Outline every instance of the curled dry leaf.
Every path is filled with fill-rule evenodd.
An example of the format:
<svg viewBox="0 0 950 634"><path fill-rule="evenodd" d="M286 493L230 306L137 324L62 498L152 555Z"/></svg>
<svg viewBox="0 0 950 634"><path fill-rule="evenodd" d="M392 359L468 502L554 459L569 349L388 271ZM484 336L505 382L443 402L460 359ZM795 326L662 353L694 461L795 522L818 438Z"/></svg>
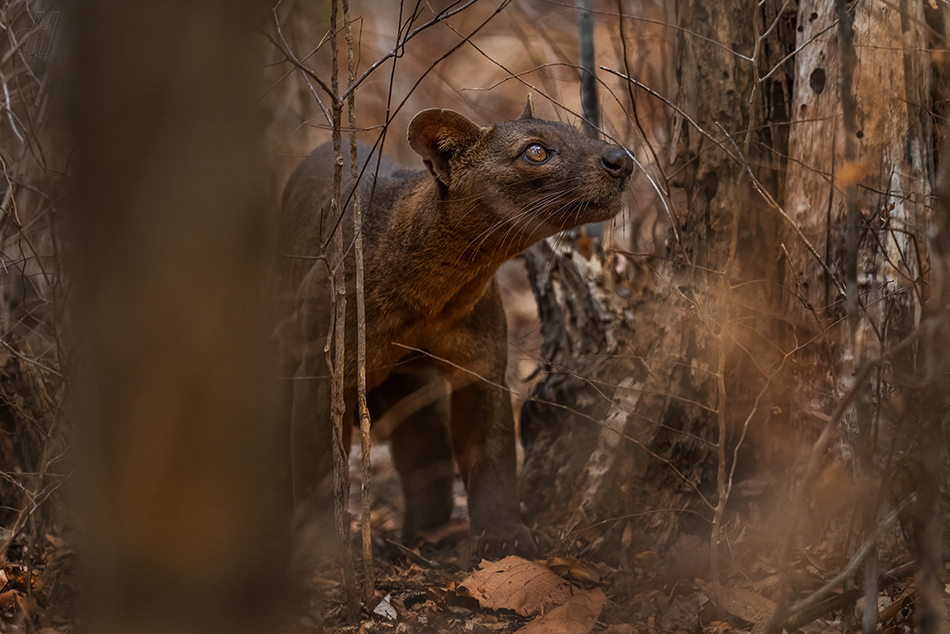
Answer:
<svg viewBox="0 0 950 634"><path fill-rule="evenodd" d="M545 566L528 561L519 557L511 556L497 562L482 561L479 568L459 585L457 592L476 599L482 607L493 610L504 609L511 610L522 616L533 616L540 613L545 613L567 601L571 596L570 585Z"/></svg>
<svg viewBox="0 0 950 634"><path fill-rule="evenodd" d="M0 594L0 623L8 623L19 626L26 622L32 622L39 612L39 608L35 601L23 595L17 590L8 590Z"/></svg>
<svg viewBox="0 0 950 634"><path fill-rule="evenodd" d="M391 603L392 598L392 594L387 594L374 609L373 613L387 619L395 620L399 617L396 610Z"/></svg>
<svg viewBox="0 0 950 634"><path fill-rule="evenodd" d="M548 559L545 563L547 567L560 576L570 580L594 584L600 581L600 572L597 567L589 563L570 557L553 557Z"/></svg>
<svg viewBox="0 0 950 634"><path fill-rule="evenodd" d="M588 591L576 591L567 602L555 608L551 611L535 619L517 631L516 634L588 634L593 629L606 602L606 596L602 590L595 589Z"/></svg>
<svg viewBox="0 0 950 634"><path fill-rule="evenodd" d="M878 619L880 623L888 623L900 614L901 610L912 600L917 591L916 588L907 588L889 605L881 610Z"/></svg>
<svg viewBox="0 0 950 634"><path fill-rule="evenodd" d="M731 588L723 586L716 586L710 583L698 582L702 591L722 609L731 614L751 623L763 622L771 616L777 608L776 603L752 591L739 588Z"/></svg>
<svg viewBox="0 0 950 634"><path fill-rule="evenodd" d="M638 553L632 557L632 564L636 567L646 570L650 570L656 565L659 560L658 554L654 551L651 550Z"/></svg>

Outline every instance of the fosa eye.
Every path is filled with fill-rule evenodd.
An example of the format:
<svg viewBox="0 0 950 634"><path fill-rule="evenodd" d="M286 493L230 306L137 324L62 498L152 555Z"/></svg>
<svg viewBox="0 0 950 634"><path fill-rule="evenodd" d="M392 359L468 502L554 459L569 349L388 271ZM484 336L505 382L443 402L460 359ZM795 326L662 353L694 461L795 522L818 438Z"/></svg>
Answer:
<svg viewBox="0 0 950 634"><path fill-rule="evenodd" d="M544 163L549 157L548 152L541 144L531 144L525 149L524 154L525 158L529 161L537 164Z"/></svg>

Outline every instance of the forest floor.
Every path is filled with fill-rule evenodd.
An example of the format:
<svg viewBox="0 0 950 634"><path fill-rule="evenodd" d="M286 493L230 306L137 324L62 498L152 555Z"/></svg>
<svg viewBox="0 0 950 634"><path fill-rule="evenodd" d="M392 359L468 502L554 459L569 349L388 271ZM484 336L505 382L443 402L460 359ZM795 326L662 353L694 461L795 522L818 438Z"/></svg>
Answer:
<svg viewBox="0 0 950 634"><path fill-rule="evenodd" d="M464 492L458 486L455 511L450 525L414 544L400 544L401 502L397 477L384 445L373 449L372 516L376 588L374 602L362 606L356 618L348 615L338 560L326 563L313 577L311 614L299 618L293 632L336 632L340 634L367 634L388 632L431 634L447 632L546 634L654 634L658 632L718 634L762 631L775 610L783 581L792 602L811 597L847 564L828 543L799 550L780 571L780 552L755 552L752 576L726 566L720 587L709 582L708 543L688 536L663 556L653 551L635 554L622 568L564 556L530 561L515 557L471 565ZM860 631L862 596L859 571L848 584L793 616L785 630L813 634ZM892 633L913 631L917 592L910 567L894 562L890 574L882 575L878 600L878 631ZM351 462L354 553L359 553L359 452ZM892 554L909 562L908 552ZM950 607L949 585L944 608Z"/></svg>
<svg viewBox="0 0 950 634"><path fill-rule="evenodd" d="M18 538L13 540L5 558L0 561L0 633L68 634L74 630L76 589L73 562L73 553L61 538L50 534L44 534L36 539ZM30 546L35 543L43 544L42 548Z"/></svg>
<svg viewBox="0 0 950 634"><path fill-rule="evenodd" d="M372 514L376 598L353 616L348 614L338 559L323 560L311 576L310 610L301 610L284 632L305 633L372 634L376 633L433 634L461 632L511 634L652 634L661 633L722 634L760 631L775 610L783 582L791 602L810 597L848 564L829 544L798 548L783 568L779 563L782 552L759 550L746 557L748 574L726 566L720 588L709 582L708 544L696 537L685 537L666 553L646 552L634 554L620 567L566 556L528 561L512 556L500 562L471 562L464 492L458 483L453 519L447 526L413 545L400 543L401 502L398 481L385 444L373 449ZM76 630L73 552L55 535L43 535L43 548L26 549L29 539L14 540L0 569L0 633L69 634ZM890 562L881 565L893 571L880 577L877 631L889 634L914 631L918 595L907 553L895 552ZM860 631L862 594L859 569L844 586L796 617L786 631L813 634ZM351 458L351 501L354 552L359 552L359 451ZM950 589L948 585L944 608L950 607Z"/></svg>

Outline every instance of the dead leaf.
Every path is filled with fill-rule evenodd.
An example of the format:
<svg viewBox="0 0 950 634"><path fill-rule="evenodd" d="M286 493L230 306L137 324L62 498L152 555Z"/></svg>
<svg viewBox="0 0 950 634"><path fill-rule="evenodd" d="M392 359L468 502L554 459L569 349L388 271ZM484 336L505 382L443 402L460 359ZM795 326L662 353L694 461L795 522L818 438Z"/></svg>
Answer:
<svg viewBox="0 0 950 634"><path fill-rule="evenodd" d="M45 537L51 546L59 550L65 550L64 542L61 538L54 536L50 534L46 534Z"/></svg>
<svg viewBox="0 0 950 634"><path fill-rule="evenodd" d="M523 616L531 616L548 611L568 600L570 596L570 585L545 566L528 561L519 557L510 556L498 562L482 561L479 569L458 585L457 593L462 594L462 590L477 600L482 607L493 610L504 609L511 610Z"/></svg>
<svg viewBox="0 0 950 634"><path fill-rule="evenodd" d="M28 621L33 621L40 610L36 602L15 590L9 590L0 594L0 622L8 623L19 626Z"/></svg>
<svg viewBox="0 0 950 634"><path fill-rule="evenodd" d="M753 583L753 586L756 591L760 593L764 592L770 594L775 591L779 584L781 579L779 574L772 574Z"/></svg>
<svg viewBox="0 0 950 634"><path fill-rule="evenodd" d="M581 581L592 584L600 582L600 572L594 565L571 557L552 557L545 562L546 566L561 577L571 580Z"/></svg>
<svg viewBox="0 0 950 634"><path fill-rule="evenodd" d="M399 617L396 610L391 603L392 597L391 593L385 596L373 610L373 613L386 619L395 620Z"/></svg>
<svg viewBox="0 0 950 634"><path fill-rule="evenodd" d="M888 606L881 610L878 618L880 623L886 623L898 616L903 608L912 598L916 592L916 589L911 588L905 590Z"/></svg>
<svg viewBox="0 0 950 634"><path fill-rule="evenodd" d="M776 603L754 592L740 588L729 588L699 581L698 584L706 595L710 597L721 609L750 623L757 623L769 618L774 612L776 608Z"/></svg>
<svg viewBox="0 0 950 634"><path fill-rule="evenodd" d="M815 569L823 572L827 570L824 563L820 558L808 552L804 552L804 556Z"/></svg>
<svg viewBox="0 0 950 634"><path fill-rule="evenodd" d="M654 588L646 589L639 592L629 601L631 604L652 602L654 603L661 598L665 599L666 595L662 592Z"/></svg>
<svg viewBox="0 0 950 634"><path fill-rule="evenodd" d="M703 628L703 634L726 634L732 630L732 626L726 621L713 621Z"/></svg>
<svg viewBox="0 0 950 634"><path fill-rule="evenodd" d="M638 553L634 556L632 562L634 566L645 570L649 570L653 568L659 560L658 554L654 551L651 550Z"/></svg>
<svg viewBox="0 0 950 634"><path fill-rule="evenodd" d="M602 590L595 589L588 591L576 591L567 602L555 608L551 611L535 619L517 631L516 634L588 634L593 628L606 602L606 596Z"/></svg>

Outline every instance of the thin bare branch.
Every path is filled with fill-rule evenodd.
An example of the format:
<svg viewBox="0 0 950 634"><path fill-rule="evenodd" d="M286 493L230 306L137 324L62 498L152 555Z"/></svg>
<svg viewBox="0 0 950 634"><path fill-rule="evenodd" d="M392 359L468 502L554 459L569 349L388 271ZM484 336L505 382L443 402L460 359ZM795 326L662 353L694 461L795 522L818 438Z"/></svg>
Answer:
<svg viewBox="0 0 950 634"><path fill-rule="evenodd" d="M363 601L367 606L375 595L375 571L372 553L372 537L370 496L371 474L371 419L367 404L366 369L366 316L364 292L364 274L362 216L362 197L358 186L359 168L357 151L355 90L347 98L350 135L351 178L354 184L353 201L353 223L354 229L356 282L355 297L357 308L357 375L358 413L360 425L362 476L361 481L361 527L363 570ZM353 85L355 74L353 37L348 0L342 0L347 63L348 83Z"/></svg>

